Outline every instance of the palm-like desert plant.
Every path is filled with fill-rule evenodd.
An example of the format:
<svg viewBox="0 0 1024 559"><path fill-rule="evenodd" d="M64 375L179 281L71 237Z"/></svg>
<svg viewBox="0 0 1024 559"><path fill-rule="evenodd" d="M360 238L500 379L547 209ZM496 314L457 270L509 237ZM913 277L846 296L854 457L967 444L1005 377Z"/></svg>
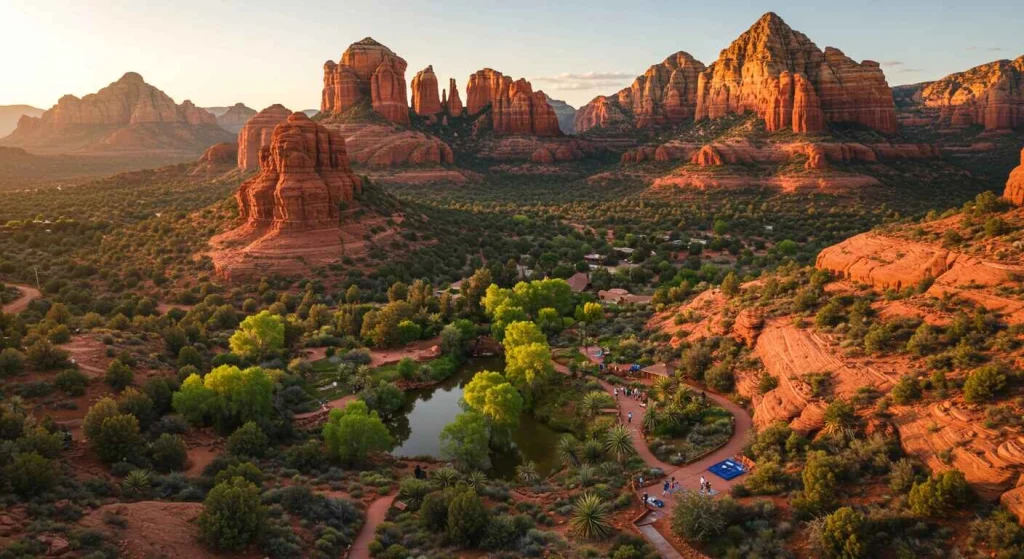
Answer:
<svg viewBox="0 0 1024 559"><path fill-rule="evenodd" d="M576 438L571 435L566 435L561 438L557 444L556 450L563 464L569 467L577 467L580 463L580 458L579 443Z"/></svg>
<svg viewBox="0 0 1024 559"><path fill-rule="evenodd" d="M603 409L615 406L613 399L605 392L595 390L588 393L584 396L581 403L582 410L586 418L593 418Z"/></svg>
<svg viewBox="0 0 1024 559"><path fill-rule="evenodd" d="M531 461L528 461L516 467L516 473L517 479L523 483L532 485L536 483L541 479L536 469L535 463Z"/></svg>
<svg viewBox="0 0 1024 559"><path fill-rule="evenodd" d="M593 439L589 439L583 446L582 452L583 458L587 463L595 464L601 461L604 455L604 446L599 440Z"/></svg>
<svg viewBox="0 0 1024 559"><path fill-rule="evenodd" d="M469 473L466 478L466 483L479 493L483 489L487 482L487 478L485 474L478 470L476 470Z"/></svg>
<svg viewBox="0 0 1024 559"><path fill-rule="evenodd" d="M431 481L438 487L444 489L455 485L459 479L459 472L455 469L449 466L446 466L436 469L431 476Z"/></svg>
<svg viewBox="0 0 1024 559"><path fill-rule="evenodd" d="M627 427L623 425L615 425L606 433L604 442L605 450L614 457L621 463L635 452L631 435Z"/></svg>
<svg viewBox="0 0 1024 559"><path fill-rule="evenodd" d="M584 539L595 540L607 538L612 533L612 527L608 520L609 514L609 507L600 497L592 493L586 493L576 500L573 507L573 515L570 521L570 529L573 535Z"/></svg>
<svg viewBox="0 0 1024 559"><path fill-rule="evenodd" d="M144 494L151 487L150 474L148 470L135 469L129 472L122 482L122 486L125 493L130 495L137 496Z"/></svg>

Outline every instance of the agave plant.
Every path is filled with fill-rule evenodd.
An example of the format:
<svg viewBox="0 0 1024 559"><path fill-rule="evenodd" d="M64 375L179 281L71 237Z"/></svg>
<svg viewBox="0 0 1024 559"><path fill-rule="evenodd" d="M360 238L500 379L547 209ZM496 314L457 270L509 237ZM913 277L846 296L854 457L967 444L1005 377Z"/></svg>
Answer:
<svg viewBox="0 0 1024 559"><path fill-rule="evenodd" d="M847 439L853 435L856 418L853 406L844 400L840 399L832 402L826 409L824 415L822 433L842 439Z"/></svg>
<svg viewBox="0 0 1024 559"><path fill-rule="evenodd" d="M466 478L466 483L479 493L485 486L487 481L486 475L483 472L476 470L469 473Z"/></svg>
<svg viewBox="0 0 1024 559"><path fill-rule="evenodd" d="M598 540L607 538L612 533L612 527L609 521L609 507L600 497L592 493L585 493L577 499L573 506L573 515L570 521L570 531L577 537L590 540Z"/></svg>
<svg viewBox="0 0 1024 559"><path fill-rule="evenodd" d="M435 470L431 476L432 482L437 486L442 489L454 486L459 481L459 474L457 470L449 466L444 466Z"/></svg>
<svg viewBox="0 0 1024 559"><path fill-rule="evenodd" d="M586 464L584 464L578 467L577 473L579 477L579 480L582 485L588 485L592 479L594 475L595 471L593 466Z"/></svg>
<svg viewBox="0 0 1024 559"><path fill-rule="evenodd" d="M523 483L532 485L537 483L540 479L540 476L537 471L535 463L532 461L528 461L516 467L516 473L517 479Z"/></svg>
<svg viewBox="0 0 1024 559"><path fill-rule="evenodd" d="M635 452L631 435L628 429L623 425L616 425L607 431L604 442L605 449L609 454L613 456L621 463Z"/></svg>
<svg viewBox="0 0 1024 559"><path fill-rule="evenodd" d="M579 443L573 435L566 435L561 438L557 444L556 450L563 464L569 467L577 467L580 463Z"/></svg>
<svg viewBox="0 0 1024 559"><path fill-rule="evenodd" d="M129 472L122 482L122 487L125 493L134 496L143 495L151 486L150 474L148 470L135 469Z"/></svg>
<svg viewBox="0 0 1024 559"><path fill-rule="evenodd" d="M599 441L595 439L591 439L584 444L582 452L584 460L588 463L594 464L599 462L603 459L604 453L604 445Z"/></svg>

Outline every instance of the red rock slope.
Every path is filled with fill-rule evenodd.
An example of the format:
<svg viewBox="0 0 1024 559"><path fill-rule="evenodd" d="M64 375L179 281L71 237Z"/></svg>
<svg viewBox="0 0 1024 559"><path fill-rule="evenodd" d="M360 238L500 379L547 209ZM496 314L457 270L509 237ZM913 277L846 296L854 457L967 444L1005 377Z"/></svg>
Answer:
<svg viewBox="0 0 1024 559"><path fill-rule="evenodd" d="M1024 127L1024 54L1014 60L1001 60L975 67L966 71L952 74L925 86L915 97L925 107L939 110L938 123L956 126L983 125L986 130L1003 130Z"/></svg>
<svg viewBox="0 0 1024 559"><path fill-rule="evenodd" d="M12 134L0 141L2 145L21 147L40 153L100 152L169 152L200 153L213 143L231 140L231 134L219 128L215 116L187 100L179 105L163 92L149 84L137 73L129 72L116 81L94 94L87 95L80 99L72 95L66 95L54 106L38 117L23 116Z"/></svg>
<svg viewBox="0 0 1024 559"><path fill-rule="evenodd" d="M1024 150L1021 151L1021 164L1010 173L1004 192L1003 197L1016 206L1024 206Z"/></svg>
<svg viewBox="0 0 1024 559"><path fill-rule="evenodd" d="M405 75L407 62L385 46L368 37L349 46L338 63L328 60L324 66L324 85L322 94L321 113L341 113L365 100L369 100L374 111L394 123L405 125L410 124Z"/></svg>
<svg viewBox="0 0 1024 559"><path fill-rule="evenodd" d="M238 167L242 170L259 169L259 155L261 150L270 146L274 129L279 123L283 122L292 114L290 110L279 104L275 104L264 109L249 119L239 132L237 140L238 146Z"/></svg>

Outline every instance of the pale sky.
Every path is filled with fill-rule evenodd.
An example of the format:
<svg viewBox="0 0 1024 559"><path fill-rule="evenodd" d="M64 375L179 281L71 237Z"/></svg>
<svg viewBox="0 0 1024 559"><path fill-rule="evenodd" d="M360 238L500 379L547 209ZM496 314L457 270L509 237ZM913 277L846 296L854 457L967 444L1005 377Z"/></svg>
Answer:
<svg viewBox="0 0 1024 559"><path fill-rule="evenodd" d="M1024 13L1018 0L930 1L917 0L824 2L820 0L779 2L606 0L402 1L391 0L271 1L178 0L88 1L0 0L0 51L3 57L0 104L27 104L49 109L63 93L81 96L95 91L133 70L180 102L188 98L200 106L229 105L240 101L257 110L278 102L294 110L319 108L323 62L337 59L349 44L370 35L409 61L408 83L418 70L432 63L442 88L455 76L464 100L468 75L487 66L517 78L526 76L536 88L578 107L599 94L610 94L629 84L635 76L672 53L683 49L708 65L737 36L766 11L775 11L794 28L808 35L821 48L834 45L856 60L871 59L882 63L890 85L927 81L992 60L1024 55Z"/></svg>

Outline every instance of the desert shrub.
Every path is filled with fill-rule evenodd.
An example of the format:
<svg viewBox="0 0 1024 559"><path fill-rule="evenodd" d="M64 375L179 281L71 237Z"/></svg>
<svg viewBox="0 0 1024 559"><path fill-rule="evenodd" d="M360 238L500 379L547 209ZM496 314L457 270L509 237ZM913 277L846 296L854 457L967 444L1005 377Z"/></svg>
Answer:
<svg viewBox="0 0 1024 559"><path fill-rule="evenodd" d="M134 379L134 374L129 366L125 364L118 358L111 362L106 371L104 377L104 381L109 385L116 390L121 390L130 385Z"/></svg>
<svg viewBox="0 0 1024 559"><path fill-rule="evenodd" d="M122 393L118 401L118 408L121 413L130 414L137 418L141 430L148 429L157 416L156 411L152 400L145 394L133 388L127 388Z"/></svg>
<svg viewBox="0 0 1024 559"><path fill-rule="evenodd" d="M970 500L972 493L963 473L957 470L949 470L921 483L915 484L909 494L908 503L915 514L926 516L935 516L943 513L955 507L963 506Z"/></svg>
<svg viewBox="0 0 1024 559"><path fill-rule="evenodd" d="M754 471L744 483L749 492L756 495L769 495L781 493L786 490L787 480L788 478L784 471L778 462L759 462Z"/></svg>
<svg viewBox="0 0 1024 559"><path fill-rule="evenodd" d="M412 477L406 477L401 480L399 484L399 497L408 505L411 510L415 511L419 509L424 499L433 489L430 482Z"/></svg>
<svg viewBox="0 0 1024 559"><path fill-rule="evenodd" d="M972 372L964 384L964 399L970 403L981 403L988 402L994 399L996 395L1003 391L1007 385L1007 376L1003 366L996 364L990 364L979 368Z"/></svg>
<svg viewBox="0 0 1024 559"><path fill-rule="evenodd" d="M21 373L24 369L26 358L25 354L13 348L5 348L0 353L0 376L7 376Z"/></svg>
<svg viewBox="0 0 1024 559"><path fill-rule="evenodd" d="M898 383L892 388L891 395L894 403L900 405L904 405L921 398L921 390L917 378L911 375L905 375L900 378Z"/></svg>
<svg viewBox="0 0 1024 559"><path fill-rule="evenodd" d="M198 519L201 537L215 549L229 551L242 549L257 536L266 516L265 509L260 501L260 492L257 486L245 479L237 477L213 487L203 503L203 510Z"/></svg>
<svg viewBox="0 0 1024 559"><path fill-rule="evenodd" d="M14 492L23 497L29 497L38 495L50 489L57 481L60 475L60 470L57 462L34 452L16 454L13 459L3 470L6 478Z"/></svg>
<svg viewBox="0 0 1024 559"><path fill-rule="evenodd" d="M36 453L46 458L58 458L64 444L64 436L59 432L51 432L41 426L37 426L25 430L24 434L16 441L15 447L19 452L26 453Z"/></svg>
<svg viewBox="0 0 1024 559"><path fill-rule="evenodd" d="M233 454L240 456L253 457L258 458L263 456L266 452L269 446L269 439L264 431L255 422L251 421L240 427L228 438L227 445L228 450Z"/></svg>
<svg viewBox="0 0 1024 559"><path fill-rule="evenodd" d="M908 493L919 479L913 462L906 458L902 458L892 465L889 475L889 487L894 491L901 493Z"/></svg>
<svg viewBox="0 0 1024 559"><path fill-rule="evenodd" d="M80 396L84 394L89 381L89 377L83 373L76 369L67 369L57 374L54 379L54 385L66 394L70 396Z"/></svg>
<svg viewBox="0 0 1024 559"><path fill-rule="evenodd" d="M470 488L454 494L448 506L447 529L447 535L449 540L457 545L468 547L475 546L483 535L490 520L490 513L477 493Z"/></svg>
<svg viewBox="0 0 1024 559"><path fill-rule="evenodd" d="M232 464L217 473L214 479L214 484L219 484L237 477L243 478L257 486L261 486L263 482L263 473L257 466L250 462L241 462L236 464Z"/></svg>
<svg viewBox="0 0 1024 559"><path fill-rule="evenodd" d="M402 408L405 403L405 394L396 384L381 380L377 386L373 387L368 387L359 393L359 398L366 402L368 407L384 417L389 417Z"/></svg>
<svg viewBox="0 0 1024 559"><path fill-rule="evenodd" d="M157 438L151 445L150 449L150 453L153 466L156 470L162 472L179 471L183 469L187 459L187 449L183 440L180 436L164 433Z"/></svg>
<svg viewBox="0 0 1024 559"><path fill-rule="evenodd" d="M28 347L26 355L28 362L34 367L41 370L52 370L67 364L68 353L54 346L49 340L43 339L39 339Z"/></svg>
<svg viewBox="0 0 1024 559"><path fill-rule="evenodd" d="M671 519L671 526L674 533L681 538L705 542L710 540L724 531L726 527L726 520L722 503L725 499L720 500L710 499L705 496L693 491L686 491L680 495Z"/></svg>
<svg viewBox="0 0 1024 559"><path fill-rule="evenodd" d="M819 537L817 537L816 546L823 557L830 559L856 559L867 556L867 545L866 522L864 517L849 507L843 507L824 518Z"/></svg>
<svg viewBox="0 0 1024 559"><path fill-rule="evenodd" d="M305 443L292 446L285 453L285 462L288 467L292 468L304 473L308 473L320 469L324 462L325 454L321 444L316 441L308 441Z"/></svg>
<svg viewBox="0 0 1024 559"><path fill-rule="evenodd" d="M332 410L323 431L329 455L347 464L359 464L365 461L370 452L387 450L392 447L392 439L390 433L376 412L368 410L366 403L358 400L348 404L345 408Z"/></svg>
<svg viewBox="0 0 1024 559"><path fill-rule="evenodd" d="M448 520L448 510L452 495L449 491L436 491L426 495L423 499L420 509L419 523L425 529L434 533L446 531Z"/></svg>
<svg viewBox="0 0 1024 559"><path fill-rule="evenodd" d="M119 462L132 462L137 461L144 447L144 441L140 434L138 421L134 416L126 414L118 414L103 420L93 445L100 459L107 464L113 464Z"/></svg>
<svg viewBox="0 0 1024 559"><path fill-rule="evenodd" d="M832 456L820 451L808 453L808 458L802 474L803 489L793 501L794 506L801 514L808 515L818 514L831 510L837 502L837 491L840 467L837 457Z"/></svg>

